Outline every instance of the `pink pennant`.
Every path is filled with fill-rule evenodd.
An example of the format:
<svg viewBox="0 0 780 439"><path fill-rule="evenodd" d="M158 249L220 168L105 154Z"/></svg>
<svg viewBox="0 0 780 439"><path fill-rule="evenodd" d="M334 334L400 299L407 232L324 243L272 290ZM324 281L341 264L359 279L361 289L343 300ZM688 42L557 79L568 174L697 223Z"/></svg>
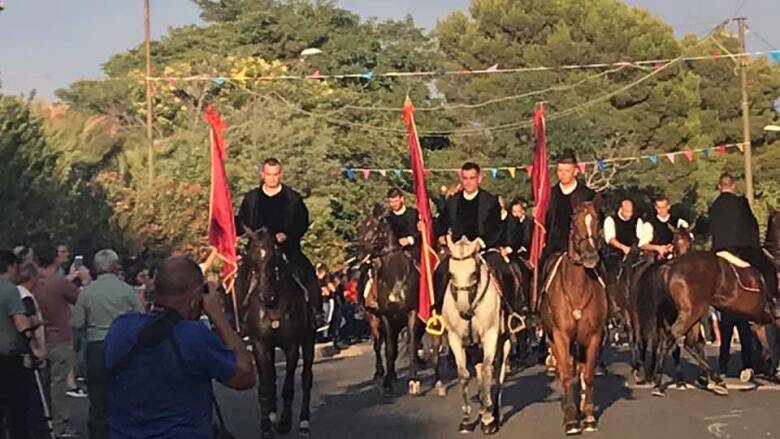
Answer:
<svg viewBox="0 0 780 439"><path fill-rule="evenodd" d="M370 169L362 169L361 172L364 179L366 180L369 178L370 174Z"/></svg>
<svg viewBox="0 0 780 439"><path fill-rule="evenodd" d="M585 173L587 169L587 163L585 162L580 162L577 164L579 169L580 173Z"/></svg>
<svg viewBox="0 0 780 439"><path fill-rule="evenodd" d="M533 172L533 165L526 165L525 168L529 177L531 177L531 176Z"/></svg>
<svg viewBox="0 0 780 439"><path fill-rule="evenodd" d="M686 150L685 149L684 154L688 161L693 161L694 157L694 153L690 148Z"/></svg>
<svg viewBox="0 0 780 439"><path fill-rule="evenodd" d="M669 160L671 163L675 163L675 157L676 153L670 153L666 154L666 156Z"/></svg>
<svg viewBox="0 0 780 439"><path fill-rule="evenodd" d="M320 77L320 70L318 69L314 69L316 70L313 70L309 77L311 79L319 79Z"/></svg>

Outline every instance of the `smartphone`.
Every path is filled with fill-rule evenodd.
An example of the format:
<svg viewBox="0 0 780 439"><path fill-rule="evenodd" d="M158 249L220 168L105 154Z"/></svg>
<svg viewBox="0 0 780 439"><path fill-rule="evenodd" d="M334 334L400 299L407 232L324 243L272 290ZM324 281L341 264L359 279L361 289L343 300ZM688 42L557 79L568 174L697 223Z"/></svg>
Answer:
<svg viewBox="0 0 780 439"><path fill-rule="evenodd" d="M83 257L82 255L78 255L74 257L74 262L73 264L75 269L80 269L83 265Z"/></svg>

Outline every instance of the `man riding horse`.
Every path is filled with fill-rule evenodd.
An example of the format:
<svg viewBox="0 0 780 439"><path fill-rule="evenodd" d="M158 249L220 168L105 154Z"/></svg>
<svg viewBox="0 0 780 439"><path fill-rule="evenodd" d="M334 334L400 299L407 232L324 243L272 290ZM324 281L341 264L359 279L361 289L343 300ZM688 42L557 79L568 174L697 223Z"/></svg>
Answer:
<svg viewBox="0 0 780 439"><path fill-rule="evenodd" d="M647 220L651 227L642 227L639 232L641 241L647 243L640 247L643 251L656 253L656 258L662 260L672 257L674 229L683 228L689 228L689 224L685 219L675 216L670 213L671 207L669 199L664 195L659 195L654 201L654 206L656 214Z"/></svg>
<svg viewBox="0 0 780 439"><path fill-rule="evenodd" d="M608 247L605 253L605 264L610 278L615 278L620 270L622 263L630 253L633 246L638 245L638 232L643 226L643 221L635 213L633 201L629 198L623 198L615 215L609 216L605 219L603 226L604 235L604 239Z"/></svg>
<svg viewBox="0 0 780 439"><path fill-rule="evenodd" d="M451 233L453 243L465 236L469 241L480 240L485 260L491 271L497 275L501 284L503 294L510 299L515 293L517 286L514 275L507 262L503 259L501 250L504 246L501 223L501 209L497 197L480 187L482 179L479 165L472 162L465 162L460 171L460 182L461 190L448 198L445 203L444 211L439 213L439 241L446 244L446 234ZM435 270L435 311L440 316L449 279L449 258L444 258Z"/></svg>
<svg viewBox="0 0 780 439"><path fill-rule="evenodd" d="M762 250L760 242L758 224L756 219L746 198L735 194L735 183L733 177L727 173L720 175L719 186L720 194L709 209L709 229L712 239L712 251L717 253L723 251L727 251L747 262L757 270L763 278L774 317L780 317L780 304L778 300L778 291L777 272L773 263Z"/></svg>
<svg viewBox="0 0 780 439"><path fill-rule="evenodd" d="M418 228L419 216L417 209L406 206L403 192L398 187L393 187L388 192L387 197L390 210L387 219L394 236L397 237L399 244L407 255L416 261L419 261L420 255L420 233Z"/></svg>
<svg viewBox="0 0 780 439"><path fill-rule="evenodd" d="M254 231L265 228L274 235L277 245L286 258L294 277L306 296L307 301L313 312L315 322L318 327L323 321L322 300L313 265L301 250L301 239L309 228L309 216L307 208L300 194L282 182L283 173L281 163L276 158L268 158L263 163L260 175L260 186L245 194L236 221L239 235L244 234L244 227ZM248 265L242 264L243 269L239 269L238 277L248 276Z"/></svg>

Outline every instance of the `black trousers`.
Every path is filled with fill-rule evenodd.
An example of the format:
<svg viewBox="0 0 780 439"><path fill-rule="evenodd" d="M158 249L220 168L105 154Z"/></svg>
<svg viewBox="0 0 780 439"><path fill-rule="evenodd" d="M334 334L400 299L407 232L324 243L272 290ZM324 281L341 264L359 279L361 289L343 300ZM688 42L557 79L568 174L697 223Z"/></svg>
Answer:
<svg viewBox="0 0 780 439"><path fill-rule="evenodd" d="M28 427L29 392L32 384L30 371L24 368L22 357L18 355L12 356L0 355L0 430L4 422L10 439L30 439L30 433Z"/></svg>
<svg viewBox="0 0 780 439"><path fill-rule="evenodd" d="M730 313L721 311L721 320L719 324L721 335L721 343L718 361L720 370L723 374L727 371L730 355L731 340L734 328L738 330L741 347L741 355L742 365L740 369L753 368L752 361L753 337L748 320Z"/></svg>
<svg viewBox="0 0 780 439"><path fill-rule="evenodd" d="M90 403L89 408L88 430L90 439L109 439L107 391L108 381L108 373L104 361L104 342L88 342L86 348L87 388Z"/></svg>

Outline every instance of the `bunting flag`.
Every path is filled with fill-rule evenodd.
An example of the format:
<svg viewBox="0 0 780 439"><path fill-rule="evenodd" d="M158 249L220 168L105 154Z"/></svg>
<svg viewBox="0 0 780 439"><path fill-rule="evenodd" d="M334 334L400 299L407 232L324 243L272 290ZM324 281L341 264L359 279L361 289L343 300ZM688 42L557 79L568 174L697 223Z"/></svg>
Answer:
<svg viewBox="0 0 780 439"><path fill-rule="evenodd" d="M551 194L551 188L549 176L549 170L546 146L546 128L543 103L537 103L534 116L535 146L534 157L531 174L533 198L536 208L529 262L532 267L536 268L544 248L546 237L546 226L545 222ZM532 303L536 304L536 291L532 291Z"/></svg>
<svg viewBox="0 0 780 439"><path fill-rule="evenodd" d="M527 165L526 164L525 169L529 177L531 177L533 173L534 166L532 165Z"/></svg>
<svg viewBox="0 0 780 439"><path fill-rule="evenodd" d="M312 71L312 72L309 76L310 79L319 79L321 76L319 68Z"/></svg>
<svg viewBox="0 0 780 439"><path fill-rule="evenodd" d="M508 167L507 170L509 174L512 179L515 179L516 175L516 167Z"/></svg>
<svg viewBox="0 0 780 439"><path fill-rule="evenodd" d="M675 153L667 153L665 155L671 163L675 163Z"/></svg>
<svg viewBox="0 0 780 439"><path fill-rule="evenodd" d="M499 64L497 63L489 67L484 71L488 72L494 72L498 71L499 67Z"/></svg>
<svg viewBox="0 0 780 439"><path fill-rule="evenodd" d="M373 79L374 75L374 70L372 69L368 69L360 75L361 77L362 78L369 81Z"/></svg>
<svg viewBox="0 0 780 439"><path fill-rule="evenodd" d="M580 173L586 173L587 167L587 163L585 162L579 162L577 165L579 169Z"/></svg>
<svg viewBox="0 0 780 439"><path fill-rule="evenodd" d="M653 165L657 164L658 160L658 156L654 154L652 156L651 154L648 158L651 162Z"/></svg>
<svg viewBox="0 0 780 439"><path fill-rule="evenodd" d="M599 171L603 171L606 167L606 162L603 160L598 160L597 162L597 166L599 170Z"/></svg>
<svg viewBox="0 0 780 439"><path fill-rule="evenodd" d="M345 171L345 173L346 177L350 180L354 180L354 170L351 168L347 168Z"/></svg>
<svg viewBox="0 0 780 439"><path fill-rule="evenodd" d="M431 309L433 302L434 287L433 282L433 270L438 261L436 253L432 247L433 237L433 223L428 195L425 183L425 171L423 157L414 117L415 108L411 100L407 95L403 111L403 118L407 127L410 158L413 177L413 184L416 200L416 207L419 213L419 221L422 226L420 231L422 240L420 264L420 278L418 296L418 308L417 313L422 322L427 322L431 316Z"/></svg>
<svg viewBox="0 0 780 439"><path fill-rule="evenodd" d="M772 50L770 53L771 60L776 63L780 63L780 50Z"/></svg>
<svg viewBox="0 0 780 439"><path fill-rule="evenodd" d="M226 291L232 295L234 288L234 283L237 270L237 255L236 248L237 236L232 201L224 163L226 156L226 151L224 139L224 131L226 127L218 112L212 105L208 105L204 113L204 117L210 126L211 152L211 181L208 238L213 254L222 261L222 281ZM233 295L233 304L235 308L235 295Z"/></svg>
<svg viewBox="0 0 780 439"><path fill-rule="evenodd" d="M397 177L401 177L401 170L399 169L395 169L394 172L396 176Z"/></svg>
<svg viewBox="0 0 780 439"><path fill-rule="evenodd" d="M383 169L378 171L379 173L382 177L386 177L387 173L387 171Z"/></svg>
<svg viewBox="0 0 780 439"><path fill-rule="evenodd" d="M370 174L370 169L362 169L361 172L362 175L365 180L366 180L369 178Z"/></svg>
<svg viewBox="0 0 780 439"><path fill-rule="evenodd" d="M496 167L492 167L491 169L490 167L490 173L492 178L495 179L496 179L498 173L498 169Z"/></svg>
<svg viewBox="0 0 780 439"><path fill-rule="evenodd" d="M744 152L744 144L742 143L737 143L736 145L740 152Z"/></svg>
<svg viewBox="0 0 780 439"><path fill-rule="evenodd" d="M694 152L689 148L684 151L684 154L688 161L693 161L694 157Z"/></svg>
<svg viewBox="0 0 780 439"><path fill-rule="evenodd" d="M703 157L708 158L710 153L710 149L709 148L705 148L701 150L701 153Z"/></svg>
<svg viewBox="0 0 780 439"><path fill-rule="evenodd" d="M717 148L717 153L722 156L722 155L726 154L726 146L724 145L719 145Z"/></svg>

